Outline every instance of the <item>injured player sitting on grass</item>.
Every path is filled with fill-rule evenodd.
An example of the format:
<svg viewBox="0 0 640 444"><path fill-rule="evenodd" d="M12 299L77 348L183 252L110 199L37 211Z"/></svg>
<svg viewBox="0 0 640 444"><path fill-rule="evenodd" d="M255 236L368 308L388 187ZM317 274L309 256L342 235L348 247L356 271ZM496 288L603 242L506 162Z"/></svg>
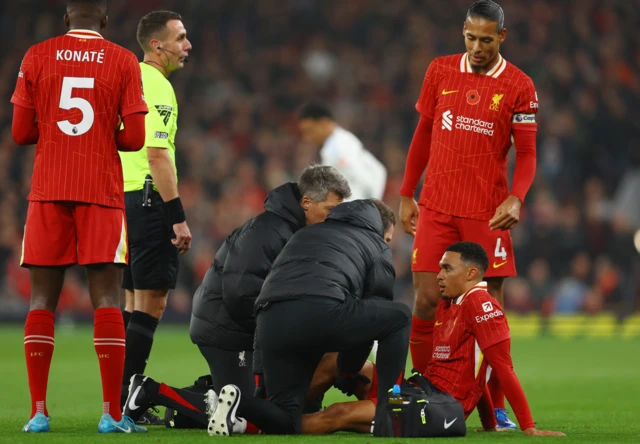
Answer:
<svg viewBox="0 0 640 444"><path fill-rule="evenodd" d="M355 396L358 400L345 402L335 403L322 410L315 413L303 415L302 422L302 434L328 434L340 431L349 431L363 433L370 433L377 402L377 377L374 364L367 360L359 373L354 375L340 374L337 362L338 353L326 353L315 371L307 397L307 403L322 397L333 385L346 394ZM136 407L133 411L141 413L152 407L163 406L174 411L174 415L179 415L189 418L194 427L206 429L209 421L207 411L217 409L217 394L211 389L208 396L185 389L174 388L155 381L147 376L134 375L131 380L125 410L136 417L130 406ZM240 417L236 420L233 433L258 433L257 429Z"/></svg>

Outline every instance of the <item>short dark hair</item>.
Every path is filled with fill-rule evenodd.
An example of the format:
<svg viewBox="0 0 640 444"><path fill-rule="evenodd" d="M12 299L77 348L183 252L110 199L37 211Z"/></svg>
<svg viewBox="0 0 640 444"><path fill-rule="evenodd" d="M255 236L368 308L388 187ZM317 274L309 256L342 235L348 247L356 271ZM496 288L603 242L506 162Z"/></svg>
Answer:
<svg viewBox="0 0 640 444"><path fill-rule="evenodd" d="M310 165L303 170L297 182L299 190L302 196L308 196L313 202L322 202L326 200L329 192L332 192L342 199L350 198L351 194L351 190L347 180L337 169L331 166L315 165Z"/></svg>
<svg viewBox="0 0 640 444"><path fill-rule="evenodd" d="M466 21L471 17L480 17L497 23L496 32L501 33L504 27L504 12L500 5L491 0L479 0L472 4L468 10L466 16Z"/></svg>
<svg viewBox="0 0 640 444"><path fill-rule="evenodd" d="M143 17L138 24L136 36L139 44L144 52L149 52L151 49L149 45L150 38L156 37L161 33L166 31L167 22L171 20L182 20L181 15L175 12L169 11L162 10L150 12Z"/></svg>
<svg viewBox="0 0 640 444"><path fill-rule="evenodd" d="M382 200L373 198L369 199L376 207L381 215L383 226L383 230L385 231L391 226L396 224L396 220L395 215L389 206L385 204Z"/></svg>
<svg viewBox="0 0 640 444"><path fill-rule="evenodd" d="M473 264L478 268L482 276L483 276L488 267L488 258L486 252L482 246L476 243L463 241L455 243L449 246L446 251L460 253L462 262Z"/></svg>
<svg viewBox="0 0 640 444"><path fill-rule="evenodd" d="M301 106L298 112L298 119L304 119L308 118L313 119L327 118L333 120L333 115L331 111L327 105L319 101L310 101Z"/></svg>
<svg viewBox="0 0 640 444"><path fill-rule="evenodd" d="M75 6L97 6L101 8L106 9L107 5L107 1L105 0L68 0L67 3L67 8L69 8Z"/></svg>

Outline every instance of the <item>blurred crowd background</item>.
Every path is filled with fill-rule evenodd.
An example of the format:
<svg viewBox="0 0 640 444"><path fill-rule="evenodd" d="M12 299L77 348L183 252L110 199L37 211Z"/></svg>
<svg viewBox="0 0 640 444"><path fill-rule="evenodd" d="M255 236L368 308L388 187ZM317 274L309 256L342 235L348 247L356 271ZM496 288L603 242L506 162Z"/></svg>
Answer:
<svg viewBox="0 0 640 444"><path fill-rule="evenodd" d="M158 8L181 12L193 48L188 65L170 78L180 103L177 151L180 191L194 240L193 249L182 258L178 289L171 294L165 320L188 320L192 297L222 241L234 228L261 211L266 193L283 182L294 180L305 165L318 159L318 148L301 143L294 112L307 98L322 97L333 109L339 123L356 134L385 165L390 173L384 200L397 212L405 158L418 117L414 107L428 63L437 56L463 52L462 24L471 0L109 0L109 27L104 36L142 56L135 39L136 24L145 13ZM640 0L502 0L508 33L501 53L534 79L539 99L538 165L535 182L527 198L521 222L513 231L519 277L506 280L506 306L513 312L570 313L611 311L620 319L639 309L640 291L640 67ZM0 67L0 195L0 319L24 319L30 293L28 271L18 266L35 147L19 147L11 139L12 93L22 57L30 45L66 32L63 22L65 0L21 0L0 5L0 45L5 62ZM82 268L69 269L59 309L62 316L90 318L91 309ZM396 297L410 305L413 300L410 267L412 238L397 227L393 242L397 274ZM512 148L510 170L515 164Z"/></svg>

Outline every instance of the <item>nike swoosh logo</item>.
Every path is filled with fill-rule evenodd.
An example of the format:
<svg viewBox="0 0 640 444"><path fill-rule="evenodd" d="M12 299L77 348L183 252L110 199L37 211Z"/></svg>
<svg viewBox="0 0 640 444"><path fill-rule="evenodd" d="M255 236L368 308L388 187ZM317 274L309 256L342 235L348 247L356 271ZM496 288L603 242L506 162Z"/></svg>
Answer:
<svg viewBox="0 0 640 444"><path fill-rule="evenodd" d="M128 427L126 429L121 427L116 424L114 424L114 428L115 427L120 430L124 433L131 433L131 429L132 428Z"/></svg>
<svg viewBox="0 0 640 444"><path fill-rule="evenodd" d="M506 264L509 261L505 261L503 262L499 264L498 264L494 262L493 264L493 268L495 269L500 267Z"/></svg>
<svg viewBox="0 0 640 444"><path fill-rule="evenodd" d="M448 90L444 89L441 94L444 95L446 95L458 92L458 90L446 91Z"/></svg>
<svg viewBox="0 0 640 444"><path fill-rule="evenodd" d="M424 342L420 341L411 341L410 339L410 344L421 344Z"/></svg>
<svg viewBox="0 0 640 444"><path fill-rule="evenodd" d="M134 392L133 395L130 400L128 406L130 410L135 410L141 407L135 404L135 400L138 394L141 389L142 385L139 385Z"/></svg>
<svg viewBox="0 0 640 444"><path fill-rule="evenodd" d="M445 417L444 424L444 428L447 429L457 420L457 418L453 418L455 419L448 423Z"/></svg>
<svg viewBox="0 0 640 444"><path fill-rule="evenodd" d="M440 321L436 321L435 326L438 326L443 324L444 323Z"/></svg>

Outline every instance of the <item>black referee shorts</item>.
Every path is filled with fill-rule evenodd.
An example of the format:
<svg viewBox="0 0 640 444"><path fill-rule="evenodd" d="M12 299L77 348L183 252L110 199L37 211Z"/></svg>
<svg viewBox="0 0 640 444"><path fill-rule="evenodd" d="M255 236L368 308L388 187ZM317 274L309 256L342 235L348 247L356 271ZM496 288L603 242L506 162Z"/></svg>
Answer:
<svg viewBox="0 0 640 444"><path fill-rule="evenodd" d="M175 289L179 265L179 251L172 243L173 229L167 218L164 208L164 203L158 192L153 192L150 207L142 207L143 195L142 191L125 192L125 202L128 231L129 263L124 272L122 288L130 290Z"/></svg>

